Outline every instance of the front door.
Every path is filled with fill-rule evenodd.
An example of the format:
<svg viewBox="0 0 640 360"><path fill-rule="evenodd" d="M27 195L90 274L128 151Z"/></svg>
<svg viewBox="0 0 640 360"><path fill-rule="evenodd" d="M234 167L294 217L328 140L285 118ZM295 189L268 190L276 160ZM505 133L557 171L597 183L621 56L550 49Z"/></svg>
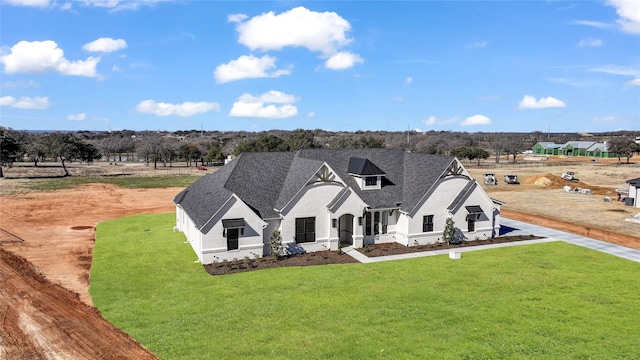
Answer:
<svg viewBox="0 0 640 360"><path fill-rule="evenodd" d="M353 245L353 225L354 215L347 214L340 217L338 222L339 236L341 246L348 246Z"/></svg>

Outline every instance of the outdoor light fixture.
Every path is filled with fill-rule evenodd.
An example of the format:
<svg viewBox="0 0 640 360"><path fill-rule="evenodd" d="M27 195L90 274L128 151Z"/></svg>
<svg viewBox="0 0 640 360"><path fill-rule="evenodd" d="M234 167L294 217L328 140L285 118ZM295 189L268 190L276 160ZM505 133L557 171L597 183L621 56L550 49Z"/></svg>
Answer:
<svg viewBox="0 0 640 360"><path fill-rule="evenodd" d="M358 220L358 224L361 225L362 225L362 223L363 217L359 217Z"/></svg>
<svg viewBox="0 0 640 360"><path fill-rule="evenodd" d="M337 219L332 219L332 227L335 228L337 227Z"/></svg>

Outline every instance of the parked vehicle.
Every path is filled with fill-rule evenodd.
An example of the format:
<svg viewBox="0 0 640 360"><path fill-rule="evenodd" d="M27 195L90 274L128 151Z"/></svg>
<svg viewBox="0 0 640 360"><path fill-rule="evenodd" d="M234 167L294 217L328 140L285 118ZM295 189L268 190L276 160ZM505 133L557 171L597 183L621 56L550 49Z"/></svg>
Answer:
<svg viewBox="0 0 640 360"><path fill-rule="evenodd" d="M497 185L498 183L497 178L496 178L494 173L486 173L482 176L484 176L484 184L487 185Z"/></svg>
<svg viewBox="0 0 640 360"><path fill-rule="evenodd" d="M504 176L504 180L506 184L519 184L519 181L517 175L513 174L507 174Z"/></svg>
<svg viewBox="0 0 640 360"><path fill-rule="evenodd" d="M569 171L562 173L561 178L570 181L578 181L578 179L576 176L575 172Z"/></svg>
<svg viewBox="0 0 640 360"><path fill-rule="evenodd" d="M198 166L198 170L207 170L207 168L205 166L201 165L202 166Z"/></svg>

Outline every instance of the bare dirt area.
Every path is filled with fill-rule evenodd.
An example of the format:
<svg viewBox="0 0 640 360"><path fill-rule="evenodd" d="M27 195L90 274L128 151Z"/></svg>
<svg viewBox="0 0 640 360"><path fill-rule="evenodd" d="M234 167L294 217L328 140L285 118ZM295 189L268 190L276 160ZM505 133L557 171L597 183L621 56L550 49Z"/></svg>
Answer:
<svg viewBox="0 0 640 360"><path fill-rule="evenodd" d="M545 161L527 161L519 158L516 164L502 160L499 164L486 163L480 167L466 165L471 174L482 186L492 198L506 202L502 207L502 215L510 218L574 233L633 248L640 249L640 224L626 221L640 212L640 208L629 206L618 200L616 189L622 189L627 187L626 181L640 176L640 163L617 164L617 159L600 159L553 157ZM499 180L498 185L483 185L483 172L494 172ZM517 174L520 181L519 185L506 184L502 179L506 173ZM566 171L574 171L579 181L565 181L559 176ZM579 193L575 188L590 189L590 194ZM567 192L563 189L568 186L573 190Z"/></svg>
<svg viewBox="0 0 640 360"><path fill-rule="evenodd" d="M12 185L28 179L0 180L0 246L2 253L0 268L0 359L120 359L124 358L145 359L154 357L132 339L101 318L98 311L92 307L88 289L96 225L101 221L141 213L158 213L175 211L171 200L182 188L127 189L105 184L82 185L74 189L48 192L11 191ZM640 224L624 221L640 211L616 201L615 189L626 187L625 181L640 176L640 165L616 165L617 159L573 161L562 159L526 162L518 158L518 164L507 163L493 164L488 161L479 166L464 163L470 173L482 184L482 172L489 171L496 173L500 181L497 186L482 186L493 198L506 202L502 207L504 216L640 249ZM591 195L565 191L555 178L565 171L574 171L582 183L572 185L592 189ZM304 265L353 261L351 257L332 252L326 256L317 253L312 261L302 257L292 260L293 264L304 261ZM242 265L217 264L228 267L224 271L244 270L241 266L258 268L259 258ZM521 185L506 185L501 177L508 173L518 174ZM384 255L393 254L393 250L385 250ZM605 202L604 197L611 197L613 201ZM281 261L277 266L290 266ZM263 259L265 266L271 260ZM121 165L111 165L119 170Z"/></svg>
<svg viewBox="0 0 640 360"><path fill-rule="evenodd" d="M157 358L129 336L104 320L96 309L80 301L77 294L49 281L36 270L34 266L23 258L0 248L1 255L0 268L1 272L0 281L0 323L2 323L2 335L0 335L0 358L17 360L48 359L155 359Z"/></svg>
<svg viewBox="0 0 640 360"><path fill-rule="evenodd" d="M105 184L89 184L74 189L49 192L36 192L0 197L0 246L2 250L0 284L0 358L15 359L151 359L155 357L135 341L102 318L97 310L92 307L88 290L92 251L95 241L95 227L100 221L142 213L160 213L174 211L172 200L181 188L145 189L125 189Z"/></svg>

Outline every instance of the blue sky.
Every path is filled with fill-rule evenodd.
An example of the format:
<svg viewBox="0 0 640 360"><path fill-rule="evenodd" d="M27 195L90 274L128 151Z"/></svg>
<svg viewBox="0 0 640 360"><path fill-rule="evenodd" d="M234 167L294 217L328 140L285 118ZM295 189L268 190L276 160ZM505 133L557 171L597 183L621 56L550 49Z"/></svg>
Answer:
<svg viewBox="0 0 640 360"><path fill-rule="evenodd" d="M640 130L640 0L574 1L241 1L0 0L0 125L20 130L185 130L190 129L263 131L273 129L318 128L335 131L376 130L399 131L410 129L479 132L600 132L618 130Z"/></svg>

